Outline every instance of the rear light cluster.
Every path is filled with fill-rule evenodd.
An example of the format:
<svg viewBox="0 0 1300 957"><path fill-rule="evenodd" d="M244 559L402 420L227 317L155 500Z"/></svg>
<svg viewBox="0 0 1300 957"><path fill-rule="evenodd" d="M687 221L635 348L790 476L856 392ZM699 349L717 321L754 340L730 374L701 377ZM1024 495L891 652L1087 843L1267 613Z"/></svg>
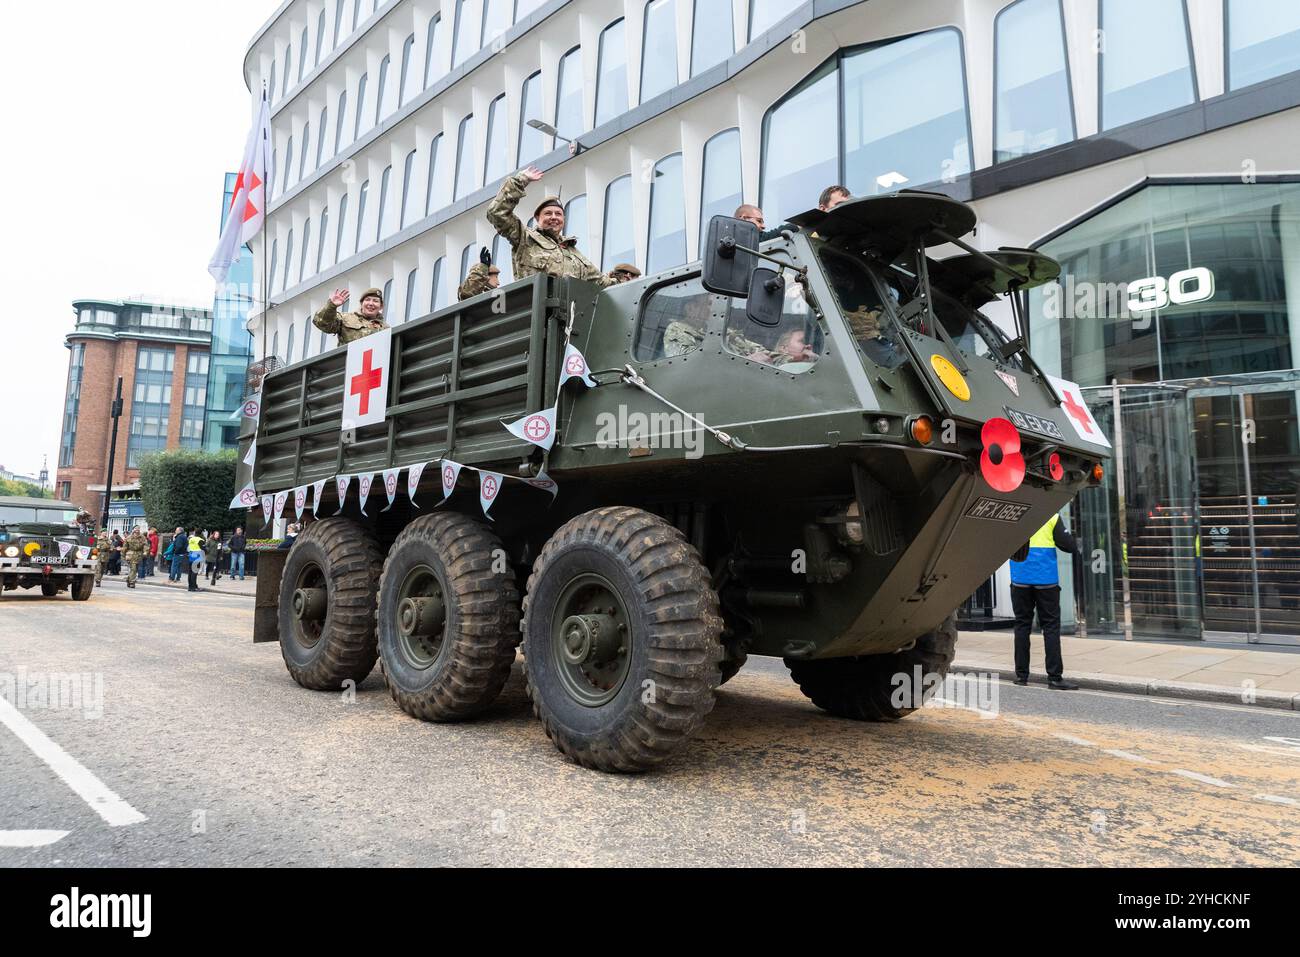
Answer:
<svg viewBox="0 0 1300 957"><path fill-rule="evenodd" d="M921 415L910 420L907 427L910 438L921 445L929 445L932 441L934 436L933 429L933 421L929 416Z"/></svg>

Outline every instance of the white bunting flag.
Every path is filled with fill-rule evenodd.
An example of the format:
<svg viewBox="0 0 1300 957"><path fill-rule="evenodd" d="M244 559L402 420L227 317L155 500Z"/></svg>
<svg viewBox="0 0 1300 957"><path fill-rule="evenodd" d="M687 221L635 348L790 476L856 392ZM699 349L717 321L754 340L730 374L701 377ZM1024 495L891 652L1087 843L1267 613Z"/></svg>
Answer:
<svg viewBox="0 0 1300 957"><path fill-rule="evenodd" d="M488 513L500 490L503 479L502 474L488 471L480 471L480 504L485 516L492 520Z"/></svg>
<svg viewBox="0 0 1300 957"><path fill-rule="evenodd" d="M78 546L77 553L78 560L89 560L91 550L89 546Z"/></svg>
<svg viewBox="0 0 1300 957"><path fill-rule="evenodd" d="M341 513L345 504L349 485L352 477L348 475L339 475L335 477L339 506L337 514Z"/></svg>
<svg viewBox="0 0 1300 957"><path fill-rule="evenodd" d="M246 508L251 508L256 506L258 502L258 497L251 481L232 499L229 509Z"/></svg>
<svg viewBox="0 0 1300 957"><path fill-rule="evenodd" d="M242 417L257 420L260 418L261 402L261 395L260 391L246 398L241 406Z"/></svg>
<svg viewBox="0 0 1300 957"><path fill-rule="evenodd" d="M399 482L399 478L400 468L383 469L383 479L384 487L388 500L388 505L380 511L386 511L392 508L394 503Z"/></svg>
<svg viewBox="0 0 1300 957"><path fill-rule="evenodd" d="M374 478L373 473L366 473L358 476L359 494L360 510L364 513L365 508Z"/></svg>
<svg viewBox="0 0 1300 957"><path fill-rule="evenodd" d="M555 421L556 413L555 406L541 411L530 414L512 423L502 423L507 430L518 437L549 451L553 444L555 436Z"/></svg>
<svg viewBox="0 0 1300 957"><path fill-rule="evenodd" d="M287 490L276 493L274 503L274 516L277 520L281 518L283 510L290 494Z"/></svg>
<svg viewBox="0 0 1300 957"><path fill-rule="evenodd" d="M270 521L274 504L274 494L266 494L261 497L261 505L264 521Z"/></svg>
<svg viewBox="0 0 1300 957"><path fill-rule="evenodd" d="M408 496L412 504L417 508L415 501L415 497L423 471L427 463L421 463L408 467L407 486Z"/></svg>
<svg viewBox="0 0 1300 957"><path fill-rule="evenodd" d="M73 543L62 541L57 541L57 545L59 550L59 555L60 559L64 559L70 550L74 547Z"/></svg>
<svg viewBox="0 0 1300 957"><path fill-rule="evenodd" d="M256 453L256 443L254 439L250 444L248 451L243 459L243 463L251 468L255 465Z"/></svg>
<svg viewBox="0 0 1300 957"><path fill-rule="evenodd" d="M300 521L306 504L307 490L307 485L297 487L293 490L296 519Z"/></svg>
<svg viewBox="0 0 1300 957"><path fill-rule="evenodd" d="M342 428L349 429L383 422L386 414L386 400L388 389L388 374L392 329L385 329L348 343L343 397Z"/></svg>
<svg viewBox="0 0 1300 957"><path fill-rule="evenodd" d="M594 388L597 384L590 376L590 371L584 356L574 345L568 344L565 351L561 377L559 384L561 388L570 378L576 378L582 382L588 387Z"/></svg>
<svg viewBox="0 0 1300 957"><path fill-rule="evenodd" d="M451 495L455 488L457 483L461 465L453 461L443 459L441 469L441 482L444 501Z"/></svg>
<svg viewBox="0 0 1300 957"><path fill-rule="evenodd" d="M548 491L554 499L558 492L558 485L542 470L536 477L523 479L530 486Z"/></svg>
<svg viewBox="0 0 1300 957"><path fill-rule="evenodd" d="M313 484L313 516L317 516L323 493L323 490L327 480L320 480Z"/></svg>

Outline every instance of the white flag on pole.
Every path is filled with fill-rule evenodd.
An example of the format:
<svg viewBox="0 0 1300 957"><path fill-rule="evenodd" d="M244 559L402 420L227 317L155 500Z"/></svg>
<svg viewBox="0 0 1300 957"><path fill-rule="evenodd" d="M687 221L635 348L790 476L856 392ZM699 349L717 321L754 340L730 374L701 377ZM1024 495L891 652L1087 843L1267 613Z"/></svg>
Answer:
<svg viewBox="0 0 1300 957"><path fill-rule="evenodd" d="M313 515L317 517L319 507L323 493L323 489L327 480L320 480L313 484Z"/></svg>
<svg viewBox="0 0 1300 957"><path fill-rule="evenodd" d="M270 114L267 99L263 96L255 122L248 136L231 203L217 248L210 261L208 270L218 283L225 283L230 267L239 260L242 246L254 237L262 227L266 205L266 185L270 177L268 157L270 150Z"/></svg>

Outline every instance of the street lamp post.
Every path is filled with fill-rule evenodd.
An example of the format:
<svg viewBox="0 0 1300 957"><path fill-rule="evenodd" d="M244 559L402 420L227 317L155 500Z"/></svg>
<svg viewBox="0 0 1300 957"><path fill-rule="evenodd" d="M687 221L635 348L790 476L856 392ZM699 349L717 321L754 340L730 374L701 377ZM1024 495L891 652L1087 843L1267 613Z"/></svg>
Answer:
<svg viewBox="0 0 1300 957"><path fill-rule="evenodd" d="M113 423L112 427L104 496L100 524L100 528L106 528L109 520L109 504L111 496L112 478L118 432L118 424L122 411L123 404L122 395L122 385L123 379L119 376L117 380L116 396L111 406L110 413Z"/></svg>

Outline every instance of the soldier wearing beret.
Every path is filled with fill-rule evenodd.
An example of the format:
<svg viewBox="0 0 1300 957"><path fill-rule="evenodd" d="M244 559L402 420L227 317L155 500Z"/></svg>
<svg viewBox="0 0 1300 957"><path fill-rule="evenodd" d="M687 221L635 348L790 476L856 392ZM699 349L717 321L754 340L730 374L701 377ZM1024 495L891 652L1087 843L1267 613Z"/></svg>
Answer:
<svg viewBox="0 0 1300 957"><path fill-rule="evenodd" d="M324 307L315 314L312 324L324 332L337 335L341 346L389 327L383 319L383 296L379 288L369 288L362 294L359 312L339 313L339 309L349 298L346 289L336 289Z"/></svg>
<svg viewBox="0 0 1300 957"><path fill-rule="evenodd" d="M620 283L627 282L638 278L642 275L641 272L635 265L627 263L619 263L614 266L610 274Z"/></svg>
<svg viewBox="0 0 1300 957"><path fill-rule="evenodd" d="M491 254L487 248L483 247L480 252L480 262L473 266L458 289L458 300L464 300L499 287L499 279L500 269L492 263Z"/></svg>
<svg viewBox="0 0 1300 957"><path fill-rule="evenodd" d="M136 584L138 568L148 550L149 542L137 525L125 539L123 550L123 558L128 570L127 583L128 588L135 588Z"/></svg>
<svg viewBox="0 0 1300 957"><path fill-rule="evenodd" d="M607 288L619 281L612 275L603 273L576 249L576 238L563 236L565 216L562 204L554 197L546 199L534 211L535 228L526 227L514 211L529 184L541 180L543 173L535 167L530 166L506 178L497 195L487 206L486 217L496 231L512 245L513 276L518 280L540 273L590 281Z"/></svg>

